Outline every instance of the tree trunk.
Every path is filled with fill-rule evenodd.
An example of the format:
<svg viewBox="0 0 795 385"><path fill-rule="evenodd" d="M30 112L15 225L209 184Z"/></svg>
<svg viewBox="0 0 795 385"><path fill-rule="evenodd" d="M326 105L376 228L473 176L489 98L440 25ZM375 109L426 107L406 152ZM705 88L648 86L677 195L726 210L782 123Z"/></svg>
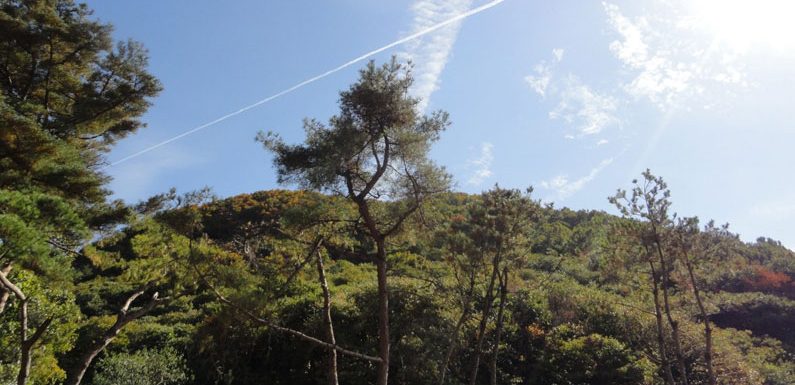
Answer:
<svg viewBox="0 0 795 385"><path fill-rule="evenodd" d="M442 364L440 368L439 385L443 385L445 381L447 369L450 360L457 346L458 337L460 333L462 327L469 315L469 313L466 309L461 315L458 320L454 329L450 336L448 348L446 353Z"/></svg>
<svg viewBox="0 0 795 385"><path fill-rule="evenodd" d="M481 320L480 321L473 354L473 365L470 376L469 385L475 385L480 363L480 356L482 352L482 348L487 324L492 308L494 300L494 286L499 272L500 254L498 251L493 260L493 268L483 307Z"/></svg>
<svg viewBox="0 0 795 385"><path fill-rule="evenodd" d="M378 285L378 297L379 301L378 308L378 324L379 346L379 356L381 360L378 367L377 385L388 385L388 379L390 352L389 308L389 295L387 283L387 266L385 245L383 239L377 241L378 253L376 262Z"/></svg>
<svg viewBox="0 0 795 385"><path fill-rule="evenodd" d="M277 331L292 335L304 341L312 343L327 349L331 349L335 350L339 353L371 362L381 362L380 358L353 351L311 336L299 331L281 326L260 317L254 313L236 304L221 294L206 278L198 269L195 269L200 279L213 291L217 299L236 310L255 322Z"/></svg>
<svg viewBox="0 0 795 385"><path fill-rule="evenodd" d="M500 304L498 309L495 333L495 338L494 349L491 360L491 378L490 385L497 385L497 365L499 350L499 346L501 342L501 333L503 326L503 319L507 296L508 274L507 268L504 268L502 276L500 280Z"/></svg>
<svg viewBox="0 0 795 385"><path fill-rule="evenodd" d="M667 320L672 330L672 336L679 373L683 385L689 385L688 376L679 338L679 326L678 321L674 319L672 313L670 305L668 289L670 285L670 270L666 259L663 253L659 238L655 243L660 262L662 279L662 287L664 304L664 308Z"/></svg>
<svg viewBox="0 0 795 385"><path fill-rule="evenodd" d="M326 336L329 343L336 345L335 334L331 314L331 299L323 263L322 253L317 250L317 266L319 282L323 292L323 308L324 324L326 328ZM339 385L337 365L337 351L334 349L329 349L328 354L327 370L328 382L329 385Z"/></svg>
<svg viewBox="0 0 795 385"><path fill-rule="evenodd" d="M0 315L3 313L10 297L10 292L1 287L0 288Z"/></svg>
<svg viewBox="0 0 795 385"><path fill-rule="evenodd" d="M658 347L664 374L664 378L666 385L674 385L674 381L669 360L666 353L664 330L661 307L659 297L659 278L653 263L650 259L649 264L651 269L653 297L654 301L657 331Z"/></svg>
<svg viewBox="0 0 795 385"><path fill-rule="evenodd" d="M474 268L470 272L468 286L465 296L462 303L462 313L457 322L453 332L448 340L448 349L440 369L439 385L443 385L445 381L447 369L452 355L457 347L459 334L462 327L469 317L472 298L474 292L475 280L475 272Z"/></svg>
<svg viewBox="0 0 795 385"><path fill-rule="evenodd" d="M707 369L709 385L716 385L717 381L714 372L712 358L712 331L708 316L699 290L692 263L686 254L683 257L686 265L696 301L704 325L705 345L705 362Z"/></svg>
<svg viewBox="0 0 795 385"><path fill-rule="evenodd" d="M5 285L0 284L0 315L3 314L11 294L10 290L6 289ZM9 263L0 268L0 275L7 277L8 273L11 271L12 267L10 263Z"/></svg>
<svg viewBox="0 0 795 385"><path fill-rule="evenodd" d="M78 363L69 374L65 383L65 385L76 385L80 384L87 370L97 355L103 351L115 338L121 330L121 326L119 326L118 322L104 333L102 337L93 344L89 349L80 356Z"/></svg>
<svg viewBox="0 0 795 385"><path fill-rule="evenodd" d="M22 291L6 277L11 268L10 264L7 264L0 273L0 283L4 288L5 292L13 293L19 302L19 320L20 324L19 333L20 357L20 367L17 378L17 385L26 385L29 376L32 363L32 350L52 322L52 318L46 319L36 330L32 336L28 339L28 299Z"/></svg>
<svg viewBox="0 0 795 385"><path fill-rule="evenodd" d="M17 381L17 385L22 385L26 384L30 371L32 363L32 351L36 344L41 338L53 320L53 317L48 318L41 324L37 328L33 335L29 338L26 336L27 332L27 301L21 302L20 313L20 321L25 317L24 326L20 332L21 342L21 366Z"/></svg>
<svg viewBox="0 0 795 385"><path fill-rule="evenodd" d="M20 353L20 367L17 379L17 385L25 385L30 372L32 362L32 358L30 354L30 349L26 348L28 325L28 304L27 300L24 296L20 297L18 295L19 303L19 319L20 325L19 334L21 350Z"/></svg>
<svg viewBox="0 0 795 385"><path fill-rule="evenodd" d="M377 270L378 298L378 334L379 338L378 347L380 360L378 366L377 380L376 385L388 385L390 350L389 315L389 295L387 277L387 257L385 237L379 230L375 221L370 212L368 203L365 199L366 195L365 191L360 195L353 194L352 183L348 178L347 183L351 198L357 205L358 211L364 222L370 236L376 244L376 254L374 260ZM385 154L384 165L387 162Z"/></svg>
<svg viewBox="0 0 795 385"><path fill-rule="evenodd" d="M129 323L147 314L158 303L158 292L154 293L149 302L139 309L129 313L129 309L133 302L147 290L148 286L134 293L127 299L118 313L115 323L108 329L103 334L100 338L95 341L85 352L81 354L77 364L69 370L67 378L64 385L79 385L91 364L98 354L102 352L118 335L123 328Z"/></svg>

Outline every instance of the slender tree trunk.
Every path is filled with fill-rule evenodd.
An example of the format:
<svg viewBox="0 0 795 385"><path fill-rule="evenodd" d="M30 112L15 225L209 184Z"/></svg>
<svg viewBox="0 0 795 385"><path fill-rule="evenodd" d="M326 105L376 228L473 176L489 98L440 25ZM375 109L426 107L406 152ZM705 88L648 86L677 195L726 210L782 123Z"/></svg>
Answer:
<svg viewBox="0 0 795 385"><path fill-rule="evenodd" d="M461 329L468 318L469 317L469 313L468 309L464 309L456 324L453 331L450 336L447 350L442 364L440 368L439 385L443 385L445 383L447 368L454 352L457 346L458 337Z"/></svg>
<svg viewBox="0 0 795 385"><path fill-rule="evenodd" d="M134 293L127 299L118 313L115 323L108 329L103 334L99 339L95 340L89 348L79 356L77 363L69 371L64 385L79 385L88 369L93 361L118 335L127 324L145 315L150 312L158 302L158 292L154 293L149 302L139 309L129 313L129 308L136 299L145 293L148 288L148 286Z"/></svg>
<svg viewBox="0 0 795 385"><path fill-rule="evenodd" d="M390 354L389 306L389 294L387 282L387 266L385 245L383 239L377 240L378 253L376 263L377 271L379 307L378 313L379 356L381 360L378 367L377 385L388 385L388 378Z"/></svg>
<svg viewBox="0 0 795 385"><path fill-rule="evenodd" d="M487 290L482 312L482 316L479 325L473 355L473 365L470 376L469 385L475 385L479 368L482 349L487 324L492 308L494 300L494 288L499 272L500 254L498 251L493 260L493 267L491 276Z"/></svg>
<svg viewBox="0 0 795 385"><path fill-rule="evenodd" d="M504 311L507 297L508 273L507 268L504 268L502 276L500 280L500 304L498 309L495 333L495 338L494 349L491 360L491 378L490 385L497 385L497 364L499 351L499 347L501 342L501 334L503 326Z"/></svg>
<svg viewBox="0 0 795 385"><path fill-rule="evenodd" d="M0 315L4 312L11 294L10 290L6 289L5 285L0 284ZM0 274L7 277L12 268L11 264L9 263L0 268Z"/></svg>
<svg viewBox="0 0 795 385"><path fill-rule="evenodd" d="M18 332L19 334L20 356L20 367L17 378L17 385L25 385L30 372L31 362L30 349L26 347L28 339L27 335L28 331L28 300L24 293L14 284L7 278L6 274L0 274L0 281L7 292L13 293L19 302L18 319L20 324ZM10 267L6 266L4 269Z"/></svg>
<svg viewBox="0 0 795 385"><path fill-rule="evenodd" d="M20 325L19 330L20 362L20 367L17 378L17 385L26 385L29 376L32 363L32 351L35 345L40 339L51 323L53 319L51 318L46 319L36 330L32 336L28 338L28 299L22 290L14 284L7 278L7 273L11 270L10 264L3 267L3 271L0 274L0 282L6 292L12 292L19 302L18 316Z"/></svg>
<svg viewBox="0 0 795 385"><path fill-rule="evenodd" d="M377 271L378 299L378 334L379 338L378 347L380 360L378 365L377 380L376 385L387 385L388 381L390 360L389 305L389 294L387 278L387 258L385 236L379 229L369 210L369 206L366 200L367 192L363 191L358 195L354 193L352 180L348 174L346 181L351 199L356 203L359 213L362 218L371 238L376 243L376 254L374 261ZM378 174L385 172L388 158L388 142L386 142L382 169L380 166ZM371 181L373 185L381 175L376 175Z"/></svg>
<svg viewBox="0 0 795 385"><path fill-rule="evenodd" d="M448 366L453 354L458 345L458 338L460 334L460 331L464 324L470 316L470 309L475 283L475 270L471 269L469 276L469 285L462 303L462 313L458 320L454 329L449 339L447 351L440 369L439 385L444 385Z"/></svg>
<svg viewBox="0 0 795 385"><path fill-rule="evenodd" d="M667 385L674 385L674 381L669 360L667 355L664 330L661 306L659 296L659 278L653 263L650 259L649 264L651 269L652 287L655 310L655 314L657 330L658 347L664 374L664 380Z"/></svg>
<svg viewBox="0 0 795 385"><path fill-rule="evenodd" d="M662 279L662 287L664 308L667 320L672 330L672 336L679 373L683 385L689 385L688 376L680 341L679 324L673 317L670 304L668 289L670 286L670 270L658 239L655 243L660 262Z"/></svg>
<svg viewBox="0 0 795 385"><path fill-rule="evenodd" d="M27 299L24 297L18 297L19 301L19 319L20 325L19 332L20 344L21 348L20 355L20 367L17 379L17 385L25 385L30 372L32 362L32 358L30 354L30 349L26 347L28 324L28 304Z"/></svg>
<svg viewBox="0 0 795 385"><path fill-rule="evenodd" d="M325 273L323 262L322 254L317 250L317 266L319 282L323 292L323 310L324 322L326 329L326 336L329 343L336 345L335 334L331 314L331 298ZM334 349L329 349L328 354L327 370L328 382L329 385L339 385L337 363L337 351Z"/></svg>
<svg viewBox="0 0 795 385"><path fill-rule="evenodd" d="M7 304L10 297L10 292L2 288L0 288L0 314L2 314L5 310Z"/></svg>
<svg viewBox="0 0 795 385"><path fill-rule="evenodd" d="M708 316L699 290L692 263L686 254L683 257L686 265L696 301L697 303L704 327L705 345L705 351L704 355L705 359L705 363L707 368L709 385L716 385L717 381L714 372L712 358L713 360L712 343L712 331Z"/></svg>
<svg viewBox="0 0 795 385"><path fill-rule="evenodd" d="M36 344L41 338L46 331L53 320L53 318L48 318L41 324L37 327L34 333L31 337L27 338L27 316L27 300L25 301L21 301L20 314L20 320L23 325L20 332L21 344L21 350L20 354L21 358L21 365L19 374L17 380L17 385L25 385L29 376L32 363L32 351ZM22 322L24 316L24 323Z"/></svg>

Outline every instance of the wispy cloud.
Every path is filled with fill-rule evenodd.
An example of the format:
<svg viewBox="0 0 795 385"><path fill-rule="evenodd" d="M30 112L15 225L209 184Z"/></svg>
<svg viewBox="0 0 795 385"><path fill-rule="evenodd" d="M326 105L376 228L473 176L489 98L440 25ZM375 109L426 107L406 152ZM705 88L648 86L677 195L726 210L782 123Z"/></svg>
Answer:
<svg viewBox="0 0 795 385"><path fill-rule="evenodd" d="M555 192L555 201L562 201L576 193L585 187L590 182L596 178L600 172L613 163L614 158L608 158L601 162L586 175L574 180L570 180L568 176L564 174L558 175L549 180L542 181L540 184L543 188Z"/></svg>
<svg viewBox="0 0 795 385"><path fill-rule="evenodd" d="M544 99L548 99L555 104L549 112L549 118L553 120L561 120L576 131L567 133L563 136L568 139L575 139L600 133L608 126L621 123L616 113L618 105L618 100L610 95L599 92L586 85L576 76L572 74L560 76L555 73L558 65L562 60L565 52L562 48L552 49L552 60L543 60L534 66L533 74L527 76L523 79L530 87L534 91Z"/></svg>
<svg viewBox="0 0 795 385"><path fill-rule="evenodd" d="M493 161L493 144L488 142L483 142L481 145L480 152L477 158L468 161L469 166L473 167L473 171L467 182L468 185L478 186L482 184L484 180L492 176L491 168Z"/></svg>
<svg viewBox="0 0 795 385"><path fill-rule="evenodd" d="M556 48L552 50L553 55L556 61L559 62L562 60L565 50L562 48Z"/></svg>
<svg viewBox="0 0 795 385"><path fill-rule="evenodd" d="M564 83L559 95L559 101L557 105L549 114L550 119L562 119L576 129L579 136L593 135L599 133L608 126L619 123L616 111L618 104L617 100L611 96L599 93L583 83L575 75L569 75Z"/></svg>
<svg viewBox="0 0 795 385"><path fill-rule="evenodd" d="M241 114L286 95L373 56L380 53L423 37L434 32L453 26L457 29L460 22L464 19L482 12L500 4L505 0L493 0L472 9L463 9L458 14L451 14L449 18L441 20L433 24L424 24L425 28L417 28L411 33L404 37L385 45L365 53L344 63L317 75L307 79L265 98L208 122L200 125L126 156L109 164L104 169L112 167L143 155L161 147L206 129L228 119Z"/></svg>
<svg viewBox="0 0 795 385"><path fill-rule="evenodd" d="M531 88L543 98L545 97L553 75L553 67L563 59L564 49L560 48L557 48L552 51L554 60L550 64L546 61L542 61L534 66L534 73L525 77L525 80Z"/></svg>
<svg viewBox="0 0 795 385"><path fill-rule="evenodd" d="M718 50L711 42L696 35L695 31L696 27L691 22L676 15L678 10L673 2L656 15L631 18L624 15L618 6L608 3L603 3L608 23L620 38L609 43L609 49L629 72L630 77L622 87L631 98L648 100L663 110L690 105L694 98L700 97L707 101L712 87L717 92L726 92L726 85L748 86L743 66L736 60L737 54Z"/></svg>
<svg viewBox="0 0 795 385"><path fill-rule="evenodd" d="M403 56L413 62L415 82L412 91L413 95L421 99L419 108L423 111L427 108L431 96L440 86L440 77L446 65L459 31L461 23L460 21L448 25L432 33L415 40L408 44ZM416 0L411 7L414 16L409 34L424 30L430 27L465 11L471 6L473 0Z"/></svg>
<svg viewBox="0 0 795 385"><path fill-rule="evenodd" d="M598 88L574 74L560 71L564 53L562 49L554 49L551 57L536 64L532 73L524 78L529 87L550 105L549 119L563 121L568 129L563 135L568 139L592 138L596 147L608 144L603 132L609 127L622 127L628 117L622 114L635 103L648 102L667 115L679 108L712 108L719 104L718 100L726 100L724 96L751 85L739 53L723 49L699 34L699 27L694 21L682 16L684 2L677 0L655 4L655 12L635 17L626 16L618 6L607 2L603 3L607 24L617 37L607 47L624 69L614 79L615 87Z"/></svg>

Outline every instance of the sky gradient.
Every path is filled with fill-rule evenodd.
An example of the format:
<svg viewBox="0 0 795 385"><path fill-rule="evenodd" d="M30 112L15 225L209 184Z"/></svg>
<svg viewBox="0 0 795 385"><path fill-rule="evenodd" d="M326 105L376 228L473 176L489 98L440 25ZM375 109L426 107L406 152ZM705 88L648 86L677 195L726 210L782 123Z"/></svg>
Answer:
<svg viewBox="0 0 795 385"><path fill-rule="evenodd" d="M494 185L522 188L532 185L538 198L576 209L599 209L615 213L605 197L625 187L646 168L667 179L676 212L730 224L746 241L765 235L795 248L795 183L790 172L795 160L795 32L782 15L794 8L785 1L767 0L759 2L699 0L691 1L543 2L507 0L468 18L372 56L379 63L393 55L413 61L416 81L413 93L423 99L422 109L449 111L453 124L434 148L432 156L455 176L456 190L475 193ZM489 2L464 0L429 0L374 2L361 0L264 2L167 1L114 2L88 1L97 18L115 25L115 38L140 40L150 50L150 71L160 79L165 88L143 119L149 126L118 145L107 157L111 163L233 112L393 42ZM339 92L355 80L362 61L212 126L106 169L115 195L131 203L176 186L182 192L210 186L220 197L278 187L268 154L253 139L259 130L277 131L289 142L303 139L302 118L328 119L336 111Z"/></svg>

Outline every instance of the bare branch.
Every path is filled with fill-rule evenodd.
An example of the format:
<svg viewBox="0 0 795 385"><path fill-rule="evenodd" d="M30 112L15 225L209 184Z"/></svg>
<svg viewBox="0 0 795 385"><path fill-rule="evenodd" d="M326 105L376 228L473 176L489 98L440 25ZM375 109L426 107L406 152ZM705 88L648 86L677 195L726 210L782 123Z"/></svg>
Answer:
<svg viewBox="0 0 795 385"><path fill-rule="evenodd" d="M0 282L6 289L12 293L21 301L26 301L27 299L24 293L18 287L8 280L5 274L0 274Z"/></svg>

